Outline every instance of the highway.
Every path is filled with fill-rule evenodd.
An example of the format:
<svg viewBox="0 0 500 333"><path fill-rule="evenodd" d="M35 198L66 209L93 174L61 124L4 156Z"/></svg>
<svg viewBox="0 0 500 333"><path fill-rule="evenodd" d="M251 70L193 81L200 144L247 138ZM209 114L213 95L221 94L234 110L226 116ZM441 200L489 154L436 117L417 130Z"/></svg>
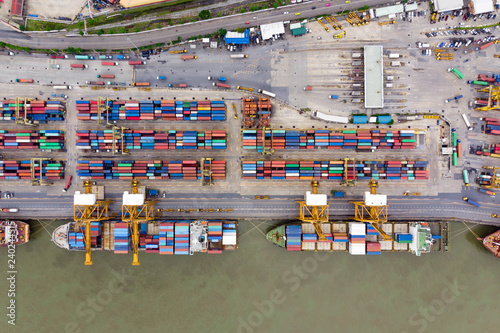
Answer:
<svg viewBox="0 0 500 333"><path fill-rule="evenodd" d="M332 14L340 11L357 9L366 5L372 7L388 3L384 0L353 0L350 4L340 3L331 3L331 7L325 7L326 1L317 1L304 3L272 9L218 18L214 18L200 22L188 23L178 26L167 27L159 30L145 31L140 33L93 36L78 36L66 37L59 34L43 34L44 37L39 37L35 34L29 35L11 30L3 24L0 24L0 40L9 43L25 47L51 49L64 49L68 47L80 47L84 49L99 49L105 45L107 49L126 49L133 48L131 41L138 46L143 46L176 40L179 35L182 39L214 32L222 28L230 30L240 27L251 26L281 21L312 17L324 14ZM295 13L301 13L297 17ZM245 22L251 22L247 26Z"/></svg>

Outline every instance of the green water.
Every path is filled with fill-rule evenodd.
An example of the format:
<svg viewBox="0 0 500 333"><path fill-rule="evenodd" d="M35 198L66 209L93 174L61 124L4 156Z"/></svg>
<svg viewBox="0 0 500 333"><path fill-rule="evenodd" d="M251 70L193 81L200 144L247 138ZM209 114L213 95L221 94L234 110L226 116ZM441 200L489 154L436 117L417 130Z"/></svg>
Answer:
<svg viewBox="0 0 500 333"><path fill-rule="evenodd" d="M16 248L16 326L7 324L8 281L4 278L0 284L0 297L3 311L0 324L0 332L147 332L430 332L493 332L498 330L500 282L500 262L467 232L462 223L452 225L451 251L418 257L405 253L385 253L380 256L353 256L343 253L291 253L268 242L262 233L272 228L269 222L240 222L239 250L218 255L168 256L140 253L141 266L131 267L132 256L100 252L93 255L94 266L84 266L84 253L61 250L51 243L48 233L34 224L34 236L30 242ZM7 272L7 250L0 248L2 272ZM474 227L482 237L493 230L488 227ZM58 222L46 227L51 233Z"/></svg>

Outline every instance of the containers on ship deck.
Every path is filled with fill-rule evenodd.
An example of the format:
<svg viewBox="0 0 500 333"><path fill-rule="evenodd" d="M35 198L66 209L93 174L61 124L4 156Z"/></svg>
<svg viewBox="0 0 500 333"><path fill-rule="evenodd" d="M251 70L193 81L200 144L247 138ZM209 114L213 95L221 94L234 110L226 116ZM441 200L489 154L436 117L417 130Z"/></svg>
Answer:
<svg viewBox="0 0 500 333"><path fill-rule="evenodd" d="M0 130L0 149L23 149L64 150L64 131L58 130L15 130L11 131L5 130Z"/></svg>
<svg viewBox="0 0 500 333"><path fill-rule="evenodd" d="M0 180L31 180L31 160L0 160ZM42 166L38 160L34 164L34 176L36 179L51 180L64 179L64 166L63 162L58 161L46 160L42 161Z"/></svg>
<svg viewBox="0 0 500 333"><path fill-rule="evenodd" d="M89 177L92 179L109 179L130 180L134 178L139 179L162 179L193 180L200 179L201 175L199 161L193 160L170 161L154 160L78 160L76 169L78 177ZM212 179L225 180L225 161L212 160Z"/></svg>
<svg viewBox="0 0 500 333"><path fill-rule="evenodd" d="M0 120L15 121L16 117L16 109L18 105L19 117L24 118L25 116L29 120L38 123L45 123L49 121L60 121L64 120L64 115L66 110L64 102L60 101L28 100L25 105L24 100L20 100L19 104L17 104L16 100L2 100L0 106Z"/></svg>
<svg viewBox="0 0 500 333"><path fill-rule="evenodd" d="M354 149L360 151L370 151L376 149L414 149L416 146L416 136L414 130L367 130L363 129L351 130L278 130L266 130L263 135L263 130L243 130L243 149L255 149L262 153L264 140L266 148L279 149L314 149L318 148L331 149Z"/></svg>
<svg viewBox="0 0 500 333"><path fill-rule="evenodd" d="M130 233L129 228L127 223L123 222L114 222L114 253L125 254L129 252L131 242L130 237Z"/></svg>
<svg viewBox="0 0 500 333"><path fill-rule="evenodd" d="M301 238L302 232L301 225L287 225L285 230L287 239L286 240L286 247L288 251L301 251Z"/></svg>
<svg viewBox="0 0 500 333"><path fill-rule="evenodd" d="M242 169L243 179L276 180L310 180L314 179L333 180L351 179L366 180L372 179L402 180L428 180L427 161L349 161L347 167L347 172L345 172L344 161L290 161L276 160L270 161L258 160L256 161L242 161Z"/></svg>
<svg viewBox="0 0 500 333"><path fill-rule="evenodd" d="M140 149L153 149L157 150L174 149L226 149L227 141L226 131L222 130L192 131L171 130L165 131L143 130L125 130L123 139L116 139L116 149L121 150L121 143L124 142L124 148L129 150ZM113 144L113 130L76 130L77 139L76 144L77 149L108 150L112 150Z"/></svg>
<svg viewBox="0 0 500 333"><path fill-rule="evenodd" d="M173 121L226 121L225 101L212 101L208 100L200 101L155 100L137 101L125 101L117 100L115 101L101 101L102 112L101 117L102 120L106 119L106 114L104 110L105 102L109 108L107 116L109 121L128 120L152 120L159 119ZM98 101L81 100L76 102L77 118L80 120L97 120L98 116Z"/></svg>

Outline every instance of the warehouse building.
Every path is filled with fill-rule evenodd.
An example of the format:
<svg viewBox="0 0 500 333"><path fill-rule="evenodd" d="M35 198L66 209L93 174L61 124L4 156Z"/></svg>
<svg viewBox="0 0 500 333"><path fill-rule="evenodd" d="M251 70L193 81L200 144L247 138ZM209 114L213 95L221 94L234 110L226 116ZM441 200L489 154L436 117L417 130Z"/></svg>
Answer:
<svg viewBox="0 0 500 333"><path fill-rule="evenodd" d="M488 13L494 11L493 1L491 0L471 0L468 6L470 8L470 12L473 14L479 14Z"/></svg>
<svg viewBox="0 0 500 333"><path fill-rule="evenodd" d="M365 108L383 108L383 47L379 45L364 46L364 69L365 71L364 82Z"/></svg>
<svg viewBox="0 0 500 333"><path fill-rule="evenodd" d="M225 36L223 41L227 44L241 45L250 43L249 30L245 29L244 33L241 33L232 31L228 31Z"/></svg>
<svg viewBox="0 0 500 333"><path fill-rule="evenodd" d="M265 24L261 25L260 28L263 40L267 40L272 38L273 36L280 35L285 33L284 24L284 22L274 22L276 23Z"/></svg>
<svg viewBox="0 0 500 333"><path fill-rule="evenodd" d="M463 0L433 0L434 7L435 11L439 13L444 12L461 9L465 6Z"/></svg>
<svg viewBox="0 0 500 333"><path fill-rule="evenodd" d="M306 34L306 28L300 23L293 23L289 25L293 36L298 36Z"/></svg>

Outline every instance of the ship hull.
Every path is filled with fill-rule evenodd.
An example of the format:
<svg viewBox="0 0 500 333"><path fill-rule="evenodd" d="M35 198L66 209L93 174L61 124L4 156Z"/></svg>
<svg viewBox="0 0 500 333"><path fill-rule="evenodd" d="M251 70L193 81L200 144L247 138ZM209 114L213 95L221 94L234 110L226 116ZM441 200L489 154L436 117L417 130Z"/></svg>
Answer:
<svg viewBox="0 0 500 333"><path fill-rule="evenodd" d="M0 222L0 247L5 247L9 245L21 245L27 243L30 235L29 224L19 221L8 221L4 220Z"/></svg>
<svg viewBox="0 0 500 333"><path fill-rule="evenodd" d="M499 230L494 233L487 236L483 239L483 245L489 250L498 258L500 258L500 230Z"/></svg>

